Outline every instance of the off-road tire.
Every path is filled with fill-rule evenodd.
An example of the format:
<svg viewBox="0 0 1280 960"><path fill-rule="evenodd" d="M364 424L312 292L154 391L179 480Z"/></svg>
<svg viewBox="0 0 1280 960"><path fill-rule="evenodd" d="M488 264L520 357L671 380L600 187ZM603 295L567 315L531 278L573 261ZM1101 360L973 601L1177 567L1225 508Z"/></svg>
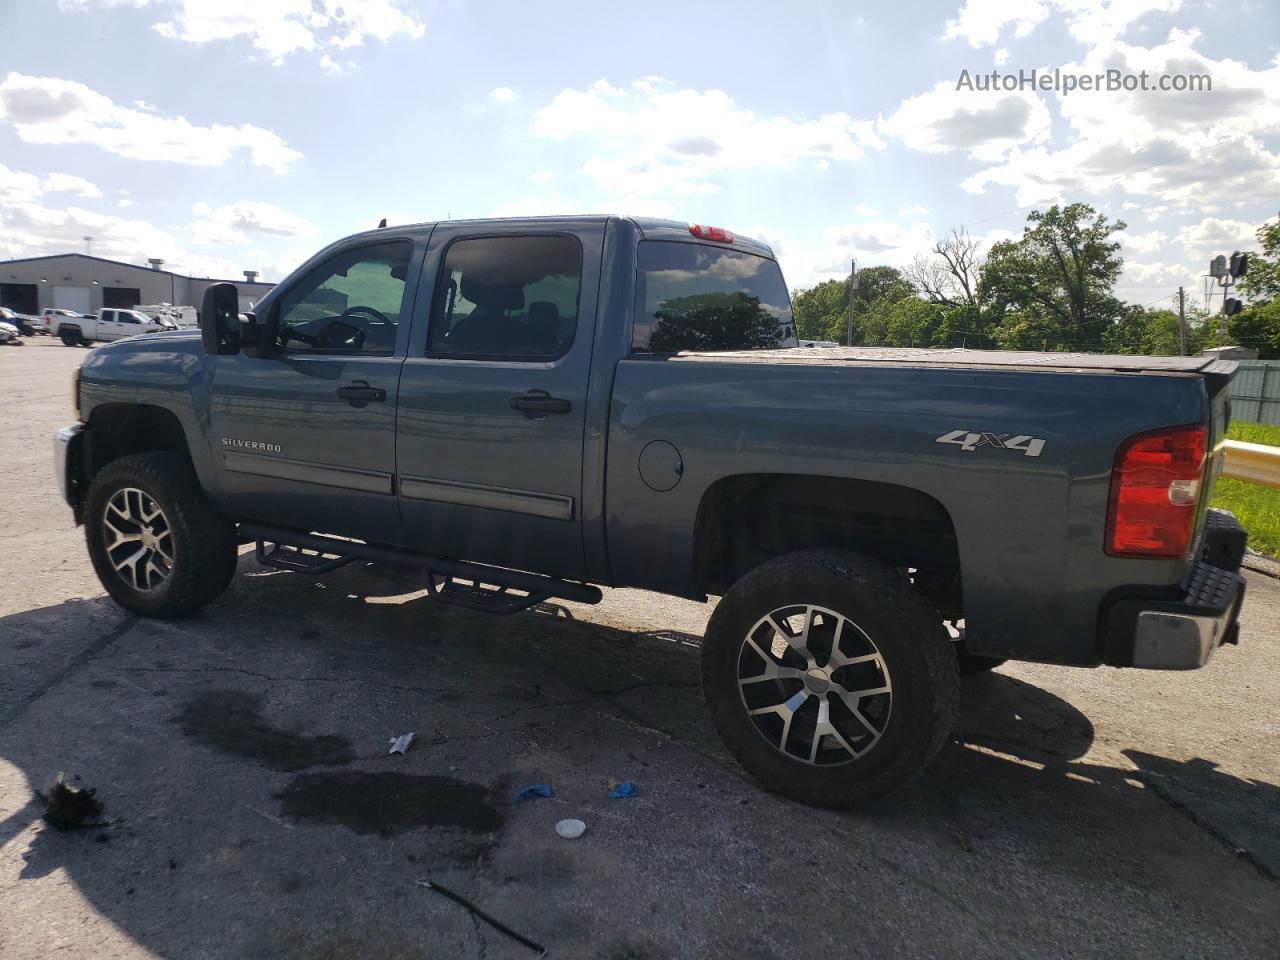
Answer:
<svg viewBox="0 0 1280 960"><path fill-rule="evenodd" d="M851 552L824 549L800 551L767 562L741 578L721 600L709 622L702 650L702 685L713 723L730 753L765 789L817 807L846 808L889 792L916 777L935 756L953 728L959 699L959 675L955 653L937 611L908 580L889 566ZM751 721L739 690L739 660L746 635L761 618L786 605L823 606L855 623L877 648L892 684L892 704L880 738L861 755L838 765L816 766L783 752L766 738Z"/></svg>
<svg viewBox="0 0 1280 960"><path fill-rule="evenodd" d="M234 524L217 512L205 497L190 461L177 453L156 452L126 456L110 463L95 476L87 494L84 513L86 542L94 568L106 591L122 606L140 616L164 619L186 616L220 596L226 590L236 569L237 555ZM161 508L172 533L173 564L166 580L152 590L138 590L114 569L108 556L104 517L110 499L125 487L141 490Z"/></svg>

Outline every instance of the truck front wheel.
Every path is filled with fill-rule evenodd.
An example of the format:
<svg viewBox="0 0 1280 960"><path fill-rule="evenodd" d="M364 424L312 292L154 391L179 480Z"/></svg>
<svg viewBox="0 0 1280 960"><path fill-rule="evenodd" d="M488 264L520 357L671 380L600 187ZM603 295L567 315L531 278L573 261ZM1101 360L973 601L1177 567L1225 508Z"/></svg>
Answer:
<svg viewBox="0 0 1280 960"><path fill-rule="evenodd" d="M87 494L84 514L87 545L97 575L107 592L127 610L146 617L171 618L187 615L224 593L234 573L237 557L234 526L206 501L190 462L176 453L159 452L125 456L105 466L94 479Z"/></svg>
<svg viewBox="0 0 1280 960"><path fill-rule="evenodd" d="M953 726L959 695L958 663L937 612L907 580L890 567L850 552L810 549L775 559L748 573L725 594L710 620L702 651L702 685L715 726L732 755L767 789L816 806L844 808L885 793L915 777L937 753Z"/></svg>

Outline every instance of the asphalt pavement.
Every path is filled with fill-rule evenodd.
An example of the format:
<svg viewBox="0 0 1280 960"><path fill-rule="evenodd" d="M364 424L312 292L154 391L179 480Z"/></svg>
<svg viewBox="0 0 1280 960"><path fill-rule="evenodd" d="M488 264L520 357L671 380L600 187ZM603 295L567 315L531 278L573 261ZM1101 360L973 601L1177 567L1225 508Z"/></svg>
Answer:
<svg viewBox="0 0 1280 960"><path fill-rule="evenodd" d="M710 606L619 589L595 607L552 603L506 619L434 605L419 583L393 571L351 566L321 579L262 569L247 555L231 591L191 620L164 623L133 618L103 596L51 472L51 433L70 421L69 376L86 351L41 340L0 351L0 386L6 402L0 449L0 957L524 958L536 955L420 881L440 882L560 957L627 958L1280 957L1280 582L1250 572L1240 647L1221 650L1204 670L1178 674L1014 664L966 682L955 737L922 778L892 796L844 814L812 809L760 792L725 753L710 726L698 690L697 653ZM104 802L105 827L64 833L43 824L38 796L60 771ZM554 824L572 816L588 825L581 839L561 840ZM417 738L406 756L387 756L388 739L412 730ZM511 803L517 789L549 783L556 795ZM625 779L638 785L635 797L609 799L610 786Z"/></svg>

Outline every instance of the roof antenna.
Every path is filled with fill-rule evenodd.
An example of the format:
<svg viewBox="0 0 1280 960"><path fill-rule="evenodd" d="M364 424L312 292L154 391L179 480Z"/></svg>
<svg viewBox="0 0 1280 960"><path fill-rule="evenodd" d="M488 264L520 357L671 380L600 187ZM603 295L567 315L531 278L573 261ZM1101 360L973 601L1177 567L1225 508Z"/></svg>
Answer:
<svg viewBox="0 0 1280 960"><path fill-rule="evenodd" d="M387 227L387 218L383 217L378 224L378 228L383 228Z"/></svg>

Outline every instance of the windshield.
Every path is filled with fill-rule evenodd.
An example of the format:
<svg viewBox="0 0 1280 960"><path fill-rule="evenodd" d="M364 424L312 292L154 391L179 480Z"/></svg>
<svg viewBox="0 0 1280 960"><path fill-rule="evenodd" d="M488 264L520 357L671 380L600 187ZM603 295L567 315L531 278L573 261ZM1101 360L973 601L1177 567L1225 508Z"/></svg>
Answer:
<svg viewBox="0 0 1280 960"><path fill-rule="evenodd" d="M642 241L638 246L637 290L632 349L639 353L671 353L688 350L713 351L774 348L797 345L789 296L778 265L771 259L718 246L674 241Z"/></svg>

